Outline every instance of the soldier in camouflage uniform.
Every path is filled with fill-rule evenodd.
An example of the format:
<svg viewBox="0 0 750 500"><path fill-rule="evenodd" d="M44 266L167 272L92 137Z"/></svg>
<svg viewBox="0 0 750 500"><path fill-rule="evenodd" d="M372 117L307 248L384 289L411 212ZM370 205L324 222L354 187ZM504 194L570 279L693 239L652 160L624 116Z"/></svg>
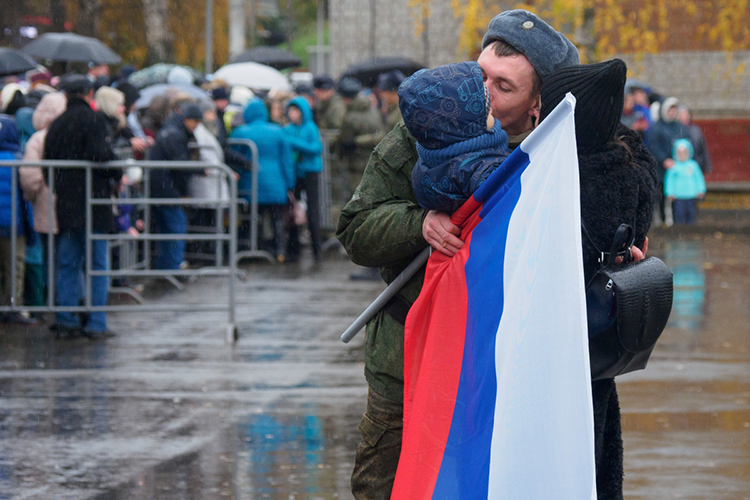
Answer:
<svg viewBox="0 0 750 500"><path fill-rule="evenodd" d="M445 213L425 210L418 205L412 190L411 172L417 159L416 144L401 121L376 147L367 164L363 178L352 198L342 211L336 234L354 263L364 266L377 266L386 283L392 282L423 248L428 245L451 257L461 248L460 231ZM400 453L403 424L403 357L404 323L409 308L419 295L424 279L423 267L367 325L365 344L365 374L369 387L367 409L359 427L362 438L357 450L352 480L352 491L356 500L390 499ZM543 21L527 11L507 11L493 19L483 42L483 50L478 60L491 95L492 113L508 134L511 148L517 147L533 128L539 116L541 81L556 69L578 63L578 52L572 44Z"/></svg>
<svg viewBox="0 0 750 500"><path fill-rule="evenodd" d="M379 132L383 125L379 112L372 105L368 98L360 94L361 86L359 82L352 78L344 78L339 82L337 90L346 104L346 114L344 118L337 142L339 156L344 166L346 179L345 186L345 199L349 199L359 183L369 156L372 151L372 145L358 146L362 136Z"/></svg>
<svg viewBox="0 0 750 500"><path fill-rule="evenodd" d="M372 149L398 124L402 117L399 107L398 87L405 78L404 74L400 71L393 71L382 74L378 77L378 86L384 109L383 119L384 123L380 131L370 134L359 136L356 141L358 146Z"/></svg>
<svg viewBox="0 0 750 500"><path fill-rule="evenodd" d="M319 129L339 131L346 112L346 107L342 99L336 94L334 81L329 76L317 76L313 82L313 91L316 103L314 111L317 125Z"/></svg>

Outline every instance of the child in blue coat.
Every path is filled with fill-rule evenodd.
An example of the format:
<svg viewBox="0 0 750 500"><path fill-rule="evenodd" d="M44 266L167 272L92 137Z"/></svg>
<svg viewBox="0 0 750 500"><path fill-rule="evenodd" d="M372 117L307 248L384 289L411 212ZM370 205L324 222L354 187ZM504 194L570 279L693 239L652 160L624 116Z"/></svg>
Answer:
<svg viewBox="0 0 750 500"><path fill-rule="evenodd" d="M23 306L26 244L35 244L31 206L24 198L24 194L19 187L18 182L13 183L12 167L0 167L0 305L6 306L12 304L18 306ZM9 115L0 114L0 160L19 160L20 144L20 134L13 119ZM20 313L12 313L8 315L0 315L0 319L9 322L29 324L35 322ZM13 207L13 190L15 190L15 227L16 249L15 256L11 255L12 245ZM12 286L13 268L15 265L15 287Z"/></svg>
<svg viewBox="0 0 750 500"><path fill-rule="evenodd" d="M507 135L491 114L489 93L483 81L481 69L477 62L472 61L445 65L431 70L421 70L404 81L399 88L399 106L407 129L417 141L418 160L412 172L412 184L418 202L423 208L451 213L458 209L510 154Z"/></svg>
<svg viewBox="0 0 750 500"><path fill-rule="evenodd" d="M674 165L665 172L664 188L667 201L672 203L674 222L678 224L695 224L697 217L697 202L704 198L706 190L705 180L700 167L697 162L693 160L693 147L688 139L678 139L673 146L673 153Z"/></svg>
<svg viewBox="0 0 750 500"><path fill-rule="evenodd" d="M316 261L320 260L321 256L320 206L319 197L319 175L323 168L321 157L323 148L318 128L314 121L312 109L305 98L300 95L291 100L287 106L286 112L290 123L284 129L287 135L287 139L296 155L295 168L297 179L294 195L298 201L303 190L305 192L307 207L307 222L311 235L311 243L313 256ZM297 260L300 252L298 228L294 225L290 230L288 245L288 255L291 260Z"/></svg>

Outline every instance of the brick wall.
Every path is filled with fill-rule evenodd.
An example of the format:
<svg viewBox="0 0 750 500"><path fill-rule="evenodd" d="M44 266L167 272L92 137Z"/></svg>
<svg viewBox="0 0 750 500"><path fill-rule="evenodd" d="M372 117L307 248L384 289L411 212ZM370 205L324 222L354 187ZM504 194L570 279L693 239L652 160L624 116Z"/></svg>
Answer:
<svg viewBox="0 0 750 500"><path fill-rule="evenodd" d="M329 0L329 5L332 76L339 76L349 64L372 57L397 55L408 57L431 67L467 59L469 55L458 51L458 32L461 23L455 17L450 0L431 0L432 11L427 23L426 36L417 36L414 20L416 13L409 9L406 0ZM736 117L750 117L750 51L725 52L719 51L669 51L639 56L628 54L619 56L628 61L629 75L645 81L661 94L676 96L692 107L697 118ZM675 36L668 40L669 47L687 43L687 37ZM680 35L680 25L689 24L676 13L675 34ZM498 1L498 13L502 10L503 2Z"/></svg>
<svg viewBox="0 0 750 500"><path fill-rule="evenodd" d="M329 0L329 17L332 72L333 76L339 76L349 64L373 57L396 56L403 56L420 62L426 66L431 67L467 59L467 55L457 52L459 22L455 17L449 0L438 0L431 2L432 13L426 24L426 32L418 36L415 21L417 13L409 9L405 0Z"/></svg>
<svg viewBox="0 0 750 500"><path fill-rule="evenodd" d="M624 54L620 56L628 63L629 74L651 85L654 90L665 96L675 96L694 109L694 114L699 118L728 117L750 117L750 51L732 52L689 52L681 51L637 56Z"/></svg>

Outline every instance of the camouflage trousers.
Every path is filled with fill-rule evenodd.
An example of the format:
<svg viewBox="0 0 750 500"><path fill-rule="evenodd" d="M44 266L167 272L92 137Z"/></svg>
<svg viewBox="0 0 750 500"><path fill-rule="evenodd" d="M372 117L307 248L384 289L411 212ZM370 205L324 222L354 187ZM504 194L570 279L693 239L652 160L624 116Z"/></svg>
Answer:
<svg viewBox="0 0 750 500"><path fill-rule="evenodd" d="M370 390L368 394L367 408L359 427L362 439L357 449L354 468L351 480L352 493L356 500L386 500L390 498L394 482L401 449L403 425L403 408L402 403L385 398Z"/></svg>

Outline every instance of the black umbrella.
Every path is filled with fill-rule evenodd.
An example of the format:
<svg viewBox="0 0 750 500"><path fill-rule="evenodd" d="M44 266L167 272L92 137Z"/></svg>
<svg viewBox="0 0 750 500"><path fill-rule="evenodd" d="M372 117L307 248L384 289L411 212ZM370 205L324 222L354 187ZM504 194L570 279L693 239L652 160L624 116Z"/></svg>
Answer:
<svg viewBox="0 0 750 500"><path fill-rule="evenodd" d="M24 46L22 50L28 54L38 59L48 59L53 61L74 62L92 62L98 64L118 64L122 61L118 55L98 39L83 36L73 33L46 33Z"/></svg>
<svg viewBox="0 0 750 500"><path fill-rule="evenodd" d="M10 48L0 47L0 76L15 75L34 69L38 67L37 63L22 51Z"/></svg>
<svg viewBox="0 0 750 500"><path fill-rule="evenodd" d="M254 62L270 66L278 70L289 68L297 67L301 64L301 60L293 53L285 50L267 46L260 46L243 52L231 58L229 63Z"/></svg>
<svg viewBox="0 0 750 500"><path fill-rule="evenodd" d="M347 68L342 77L352 77L357 79L366 87L372 87L376 85L377 79L380 74L392 71L399 70L407 76L411 75L415 72L425 67L421 63L402 57L383 57L370 59L352 64Z"/></svg>

